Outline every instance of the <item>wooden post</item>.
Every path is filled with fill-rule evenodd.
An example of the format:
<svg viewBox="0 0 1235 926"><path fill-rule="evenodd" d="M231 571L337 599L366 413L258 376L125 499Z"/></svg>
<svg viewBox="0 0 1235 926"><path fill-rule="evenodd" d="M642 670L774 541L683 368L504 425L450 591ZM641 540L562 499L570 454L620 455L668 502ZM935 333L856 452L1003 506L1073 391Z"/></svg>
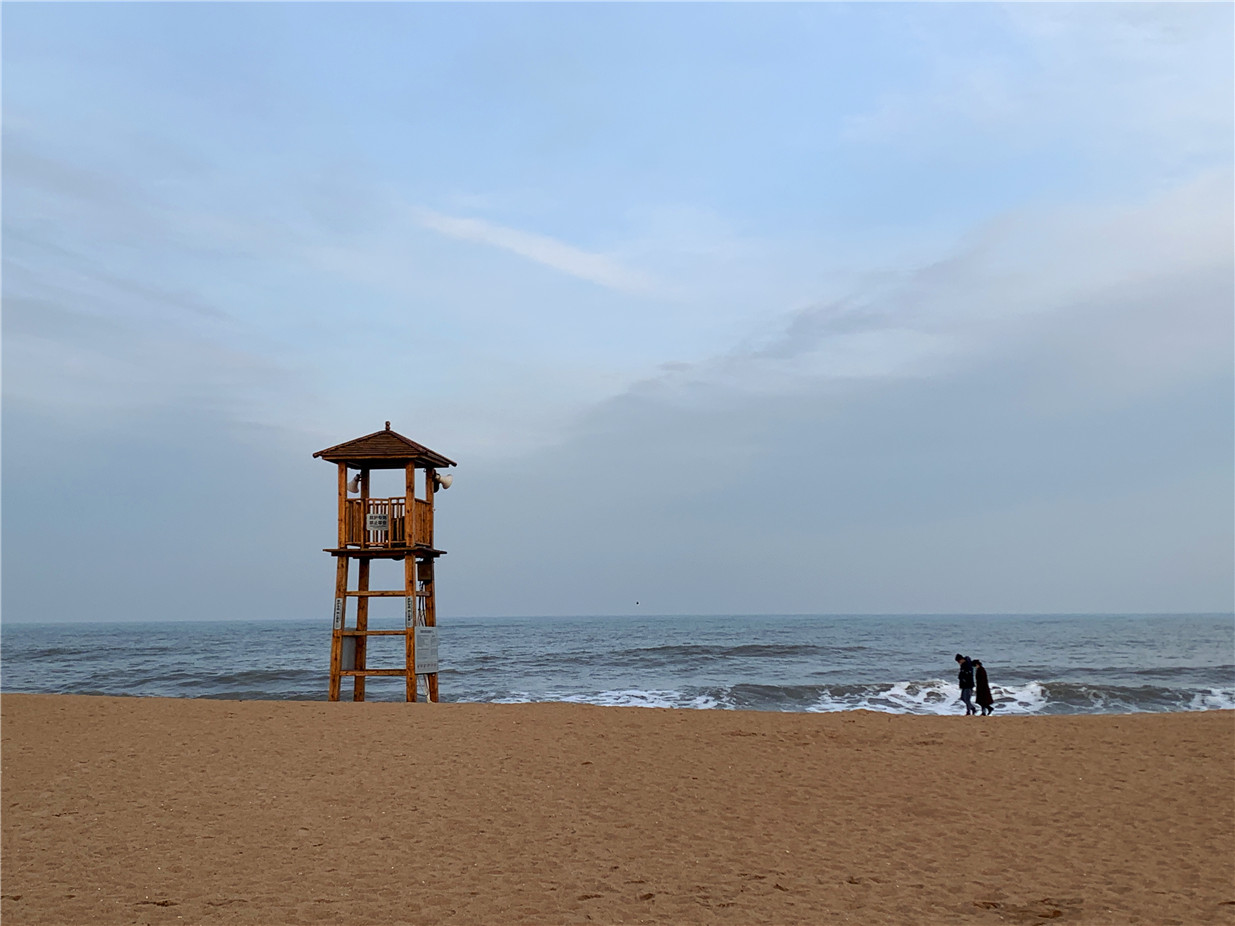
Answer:
<svg viewBox="0 0 1235 926"><path fill-rule="evenodd" d="M436 627L435 580L435 560L429 560L427 589L428 593L425 604L425 625L429 627ZM435 671L427 676L428 694L430 702L438 702L438 675Z"/></svg>
<svg viewBox="0 0 1235 926"><path fill-rule="evenodd" d="M436 471L432 468L426 469L425 488L425 500L428 504L428 509L430 513L430 529L432 525L432 511L434 502L435 482ZM434 547L434 540L431 528L426 539L430 547Z"/></svg>
<svg viewBox="0 0 1235 926"><path fill-rule="evenodd" d="M336 576L329 686L329 701L338 701L340 697L343 630L346 625L346 595L348 580L348 557L340 554L336 559Z"/></svg>
<svg viewBox="0 0 1235 926"><path fill-rule="evenodd" d="M405 648L406 702L417 702L417 677L415 673L415 629L419 603L416 597L416 571L415 558L409 550L404 562L405 604Z"/></svg>
<svg viewBox="0 0 1235 926"><path fill-rule="evenodd" d="M425 601L425 626L436 627L435 584L435 560L431 557L427 560L428 566L427 574L429 578L426 589L427 593ZM428 504L430 530L427 539L430 549L435 548L435 539L432 533L436 470L429 467L426 471L425 499ZM438 673L429 673L427 677L428 701L438 702Z"/></svg>
<svg viewBox="0 0 1235 926"><path fill-rule="evenodd" d="M368 595L360 594L357 601L356 630L362 632L367 631L367 623L369 600ZM369 591L371 560L367 557L359 559L358 570L358 590L362 592ZM359 634L355 639L355 669L360 670L366 669L366 657L367 637ZM365 701L365 676L357 675L354 679L353 701Z"/></svg>
<svg viewBox="0 0 1235 926"><path fill-rule="evenodd" d="M404 560L405 623L406 637L405 641L406 701L413 702L417 700L417 679L415 673L415 643L414 636L417 610L415 558L411 552L415 536L415 492L416 468L414 462L405 465L405 490L404 543L408 553Z"/></svg>
<svg viewBox="0 0 1235 926"><path fill-rule="evenodd" d="M347 465L341 462L338 466L338 545L339 549L346 545L347 533L346 527L347 515Z"/></svg>
<svg viewBox="0 0 1235 926"><path fill-rule="evenodd" d="M408 463L405 467L405 503L404 526L404 545L410 548L414 543L415 535L415 480L416 468L413 463Z"/></svg>
<svg viewBox="0 0 1235 926"><path fill-rule="evenodd" d="M361 468L361 495L360 515L361 543L362 549L369 547L369 534L367 526L369 506L370 471L366 468Z"/></svg>

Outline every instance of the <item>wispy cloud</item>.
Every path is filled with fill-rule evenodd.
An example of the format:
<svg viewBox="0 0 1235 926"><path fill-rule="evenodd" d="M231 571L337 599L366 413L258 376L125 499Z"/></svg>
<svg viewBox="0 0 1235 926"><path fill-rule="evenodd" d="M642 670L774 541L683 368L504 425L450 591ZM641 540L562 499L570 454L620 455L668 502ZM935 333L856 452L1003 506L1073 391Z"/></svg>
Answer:
<svg viewBox="0 0 1235 926"><path fill-rule="evenodd" d="M627 267L605 255L587 251L548 236L503 226L478 219L449 216L426 209L416 209L414 213L416 221L423 227L452 238L484 244L511 252L534 262L604 287L621 291L644 294L657 288L655 282L649 275Z"/></svg>
<svg viewBox="0 0 1235 926"><path fill-rule="evenodd" d="M982 364L1016 346L1050 355L1061 376L1086 380L1086 392L1134 394L1229 369L1231 328L1232 174L1217 170L1133 204L1022 211L983 227L951 256L851 293L849 297L796 308L722 353L691 363L661 366L659 375L631 386L633 393L694 402L700 395L727 402L734 392L756 395L791 394L829 382L920 378Z"/></svg>
<svg viewBox="0 0 1235 926"><path fill-rule="evenodd" d="M844 141L861 145L906 145L954 152L985 137L999 136L1003 145L1040 151L1046 144L1065 144L1101 157L1123 160L1131 149L1169 162L1228 155L1232 128L1230 100L1230 8L1209 4L1161 5L1149 4L1014 4L999 8L997 37L1012 47L1032 48L1032 55L998 54L984 43L971 44L954 38L918 34L926 75L916 87L905 86L884 94L872 110L847 118L840 133Z"/></svg>

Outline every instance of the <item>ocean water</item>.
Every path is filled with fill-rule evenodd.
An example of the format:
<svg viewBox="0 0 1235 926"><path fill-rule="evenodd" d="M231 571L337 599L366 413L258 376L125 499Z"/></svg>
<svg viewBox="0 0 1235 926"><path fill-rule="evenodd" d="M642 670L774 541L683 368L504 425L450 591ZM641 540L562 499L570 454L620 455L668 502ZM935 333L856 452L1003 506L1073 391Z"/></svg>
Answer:
<svg viewBox="0 0 1235 926"><path fill-rule="evenodd" d="M476 618L444 620L440 626L440 689L442 701L498 702L557 701L657 707L815 712L861 709L910 714L960 713L954 653L961 652L984 661L996 700L996 714L1115 713L1235 709L1235 615L1170 615L806 616ZM325 621L122 624L0 624L0 689L5 691L231 699L326 699L331 630ZM402 638L370 638L370 667L400 667ZM403 680L371 677L367 684L368 700L403 700Z"/></svg>

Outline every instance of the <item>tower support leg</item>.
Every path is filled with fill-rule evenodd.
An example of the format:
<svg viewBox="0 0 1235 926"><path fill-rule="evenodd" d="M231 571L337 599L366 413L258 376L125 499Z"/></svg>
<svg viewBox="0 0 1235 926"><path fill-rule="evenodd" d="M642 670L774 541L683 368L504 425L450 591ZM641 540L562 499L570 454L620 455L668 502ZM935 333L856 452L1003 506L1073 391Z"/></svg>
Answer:
<svg viewBox="0 0 1235 926"><path fill-rule="evenodd" d="M436 627L435 583L434 579L435 565L430 560L429 573L429 580L426 587L428 593L425 603L425 625L429 627ZM435 672L427 675L428 700L432 702L438 702L438 674Z"/></svg>
<svg viewBox="0 0 1235 926"><path fill-rule="evenodd" d="M336 577L329 685L329 701L338 701L340 697L343 632L346 624L346 595L348 580L348 558L340 555L336 560Z"/></svg>
<svg viewBox="0 0 1235 926"><path fill-rule="evenodd" d="M357 601L356 629L362 633L367 630L369 598L360 594ZM361 558L358 564L358 591L365 592L369 591L371 562L368 558ZM355 639L355 669L362 670L366 668L367 637L359 634ZM365 677L357 674L354 678L353 700L363 702L365 698Z"/></svg>
<svg viewBox="0 0 1235 926"><path fill-rule="evenodd" d="M410 555L404 559L406 655L405 671L406 675L406 702L413 702L417 701L417 677L415 673L415 628L419 606L416 596L416 562L414 557Z"/></svg>

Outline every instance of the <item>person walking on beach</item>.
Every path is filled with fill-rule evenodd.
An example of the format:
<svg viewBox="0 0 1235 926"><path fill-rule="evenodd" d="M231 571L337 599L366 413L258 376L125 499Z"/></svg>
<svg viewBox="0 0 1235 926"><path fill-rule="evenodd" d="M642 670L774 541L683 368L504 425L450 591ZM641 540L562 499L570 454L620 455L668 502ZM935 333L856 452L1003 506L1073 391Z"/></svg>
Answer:
<svg viewBox="0 0 1235 926"><path fill-rule="evenodd" d="M973 659L974 672L976 681L975 700L981 709L982 716L986 716L993 713L993 697L989 685L987 673L981 661Z"/></svg>
<svg viewBox="0 0 1235 926"><path fill-rule="evenodd" d="M966 708L966 716L973 715L977 713L972 701L974 685L974 666L972 660L959 653L954 657L959 666L958 681L961 693L961 699L964 703Z"/></svg>

